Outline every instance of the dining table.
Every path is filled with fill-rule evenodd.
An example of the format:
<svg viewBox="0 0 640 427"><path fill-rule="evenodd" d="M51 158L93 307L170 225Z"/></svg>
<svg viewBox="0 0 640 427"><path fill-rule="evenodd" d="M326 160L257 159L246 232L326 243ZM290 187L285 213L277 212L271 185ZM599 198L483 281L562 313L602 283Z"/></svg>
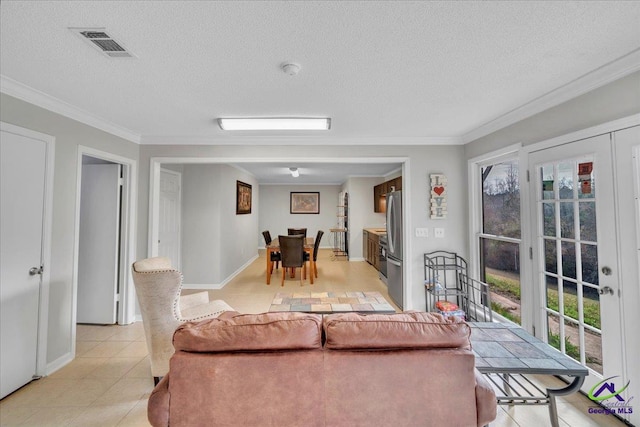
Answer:
<svg viewBox="0 0 640 427"><path fill-rule="evenodd" d="M270 244L266 246L266 282L268 286L270 283L272 271L271 254L274 252L280 252L280 247L278 238L274 238ZM308 255L310 271L309 278L310 276L310 283L313 284L314 282L314 276L313 272L314 262L313 258L314 238L312 237L305 237L303 248Z"/></svg>

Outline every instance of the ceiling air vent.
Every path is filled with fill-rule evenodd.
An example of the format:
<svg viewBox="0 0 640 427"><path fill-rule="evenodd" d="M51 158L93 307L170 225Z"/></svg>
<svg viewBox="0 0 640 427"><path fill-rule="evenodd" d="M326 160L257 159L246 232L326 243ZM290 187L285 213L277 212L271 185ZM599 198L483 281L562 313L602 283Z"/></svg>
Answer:
<svg viewBox="0 0 640 427"><path fill-rule="evenodd" d="M107 33L106 33L104 28L69 28L74 32L87 41L95 48L109 57L116 58L130 58L135 56L132 53L128 52L124 46Z"/></svg>

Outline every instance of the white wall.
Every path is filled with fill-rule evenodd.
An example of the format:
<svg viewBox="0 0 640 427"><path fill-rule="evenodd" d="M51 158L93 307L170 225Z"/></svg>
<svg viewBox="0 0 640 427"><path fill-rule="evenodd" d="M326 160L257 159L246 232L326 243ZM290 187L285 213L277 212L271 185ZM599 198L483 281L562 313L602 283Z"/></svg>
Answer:
<svg viewBox="0 0 640 427"><path fill-rule="evenodd" d="M241 267L257 255L257 249L254 243L258 230L259 209L256 202L260 199L258 182L250 175L230 166L219 164L183 165L182 242L182 270L185 285L209 285L207 287L216 287L227 280ZM252 210L250 214L236 215L236 180L252 185Z"/></svg>
<svg viewBox="0 0 640 427"><path fill-rule="evenodd" d="M259 235L257 235L258 247L264 247L265 243L261 232L268 229L273 239L281 234L286 236L288 228L307 228L307 237L315 237L318 230L323 230L325 234L321 242L321 247L329 247L329 229L337 226L337 216L338 194L341 186L332 185L260 185L259 212ZM320 214L290 214L290 192L320 192Z"/></svg>
<svg viewBox="0 0 640 427"><path fill-rule="evenodd" d="M140 147L133 143L9 96L2 94L0 98L0 121L12 124L56 137L53 192L52 243L51 253L47 348L47 365L56 365L58 360L70 357L72 346L72 319L74 260L74 235L76 204L76 176L78 157L78 146L81 145L137 161Z"/></svg>

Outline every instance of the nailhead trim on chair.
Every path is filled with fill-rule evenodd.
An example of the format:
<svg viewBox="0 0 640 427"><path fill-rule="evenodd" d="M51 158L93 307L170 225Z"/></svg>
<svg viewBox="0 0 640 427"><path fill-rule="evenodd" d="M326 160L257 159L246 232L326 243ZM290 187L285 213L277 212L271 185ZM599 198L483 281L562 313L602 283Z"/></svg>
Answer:
<svg viewBox="0 0 640 427"><path fill-rule="evenodd" d="M183 317L177 315L177 307L181 293L183 281L183 275L180 271L180 284L175 298L173 304L173 310L174 318L180 321L186 321ZM209 318L213 315L218 315L227 311L228 310L220 310L215 312L189 319L189 321L194 321ZM164 269L164 270L138 271L135 273L144 274L148 274L179 271L174 269Z"/></svg>

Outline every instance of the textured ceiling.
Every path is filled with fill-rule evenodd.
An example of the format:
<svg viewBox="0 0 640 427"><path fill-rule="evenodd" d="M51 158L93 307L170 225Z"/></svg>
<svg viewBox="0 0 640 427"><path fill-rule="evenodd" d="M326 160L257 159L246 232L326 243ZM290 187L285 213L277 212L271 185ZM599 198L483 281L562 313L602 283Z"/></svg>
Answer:
<svg viewBox="0 0 640 427"><path fill-rule="evenodd" d="M228 143L246 138L273 143L315 144L322 138L345 142L382 140L396 144L455 140L483 125L640 48L640 1L570 2L560 1L438 2L319 2L91 1L1 1L0 6L0 73L6 78L64 102L99 119L139 135L143 143ZM276 132L232 134L221 132L214 121L219 116L331 116L333 129L319 137L299 132L287 137ZM108 59L70 31L67 27L103 27L137 56L133 59ZM285 61L298 62L302 68L297 77L286 76L278 67Z"/></svg>

